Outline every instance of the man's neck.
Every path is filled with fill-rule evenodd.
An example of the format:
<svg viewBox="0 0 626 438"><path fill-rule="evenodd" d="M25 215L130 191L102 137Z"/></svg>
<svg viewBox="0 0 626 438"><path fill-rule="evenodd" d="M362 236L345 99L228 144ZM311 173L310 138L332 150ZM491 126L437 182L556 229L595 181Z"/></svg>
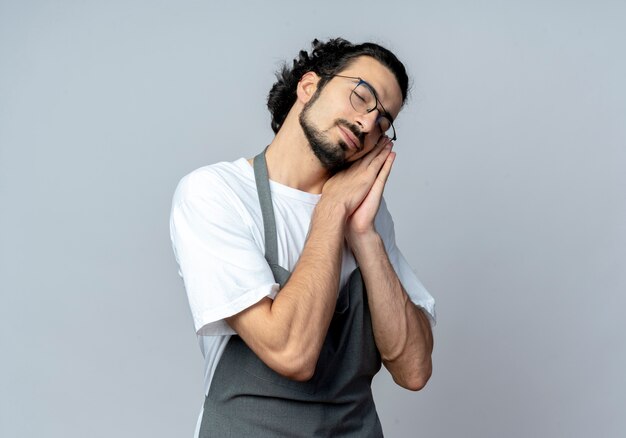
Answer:
<svg viewBox="0 0 626 438"><path fill-rule="evenodd" d="M331 176L314 154L300 126L291 126L285 125L274 138L267 149L266 156L269 178L273 181L306 192L317 194L321 193L324 184Z"/></svg>

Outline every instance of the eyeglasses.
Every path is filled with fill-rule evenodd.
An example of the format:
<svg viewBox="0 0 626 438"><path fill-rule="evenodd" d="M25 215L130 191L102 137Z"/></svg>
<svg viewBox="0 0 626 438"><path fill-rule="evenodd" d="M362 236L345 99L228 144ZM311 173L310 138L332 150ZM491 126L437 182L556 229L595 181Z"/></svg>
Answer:
<svg viewBox="0 0 626 438"><path fill-rule="evenodd" d="M353 77L336 74L332 76L350 79L354 80L358 82L350 95L350 101L353 108L360 114L366 114L376 110L380 105L379 115L376 121L382 135L389 137L392 141L396 141L396 132L392 122L392 117L385 109L378 99L376 92L371 85L359 77Z"/></svg>

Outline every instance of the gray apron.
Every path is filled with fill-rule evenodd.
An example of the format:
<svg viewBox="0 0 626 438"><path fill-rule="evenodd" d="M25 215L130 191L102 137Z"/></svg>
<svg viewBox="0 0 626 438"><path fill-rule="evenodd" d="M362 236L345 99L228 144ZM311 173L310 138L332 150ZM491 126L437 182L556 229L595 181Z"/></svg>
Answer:
<svg viewBox="0 0 626 438"><path fill-rule="evenodd" d="M382 365L374 340L366 293L359 268L352 272L346 285L340 290L334 314L312 378L304 382L294 381L280 375L263 363L238 335L232 335L215 370L209 392L205 399L203 416L199 433L200 438L217 437L221 438L232 437L274 438L279 437L346 437L363 438L383 436L371 391L371 381ZM264 151L253 159L258 194L263 216L265 236L265 255L276 281L283 287L291 273L278 265L277 235Z"/></svg>

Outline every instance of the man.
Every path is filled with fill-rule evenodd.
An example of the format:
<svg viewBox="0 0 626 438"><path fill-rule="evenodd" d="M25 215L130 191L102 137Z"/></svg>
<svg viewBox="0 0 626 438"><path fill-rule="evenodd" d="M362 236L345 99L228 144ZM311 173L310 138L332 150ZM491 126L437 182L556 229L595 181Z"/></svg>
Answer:
<svg viewBox="0 0 626 438"><path fill-rule="evenodd" d="M395 120L406 98L408 81L404 66L390 51L371 43L354 45L340 38L323 43L315 40L310 54L302 50L291 68L283 68L267 99L276 138L258 157L203 167L182 178L174 197L171 218L171 237L205 360L205 401L196 432L201 437L349 436L362 438L383 436L370 389L371 379L383 363L399 386L419 391L430 377L434 302L410 268L395 244L393 223L381 196L394 160Z"/></svg>

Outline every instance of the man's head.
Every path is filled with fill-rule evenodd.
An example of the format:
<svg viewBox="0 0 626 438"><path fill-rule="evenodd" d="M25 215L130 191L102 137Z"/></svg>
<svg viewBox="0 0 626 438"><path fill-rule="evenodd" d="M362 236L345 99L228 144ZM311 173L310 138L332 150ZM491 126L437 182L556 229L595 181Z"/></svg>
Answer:
<svg viewBox="0 0 626 438"><path fill-rule="evenodd" d="M326 168L335 171L369 151L384 132L391 138L393 131L392 123L406 99L408 80L404 66L390 51L378 45L370 43L354 45L340 38L323 43L314 40L311 55L302 50L290 69L285 66L277 75L278 81L273 85L268 98L268 107L272 115L272 129L277 133L297 100L305 103L299 115L299 122L315 154Z"/></svg>

